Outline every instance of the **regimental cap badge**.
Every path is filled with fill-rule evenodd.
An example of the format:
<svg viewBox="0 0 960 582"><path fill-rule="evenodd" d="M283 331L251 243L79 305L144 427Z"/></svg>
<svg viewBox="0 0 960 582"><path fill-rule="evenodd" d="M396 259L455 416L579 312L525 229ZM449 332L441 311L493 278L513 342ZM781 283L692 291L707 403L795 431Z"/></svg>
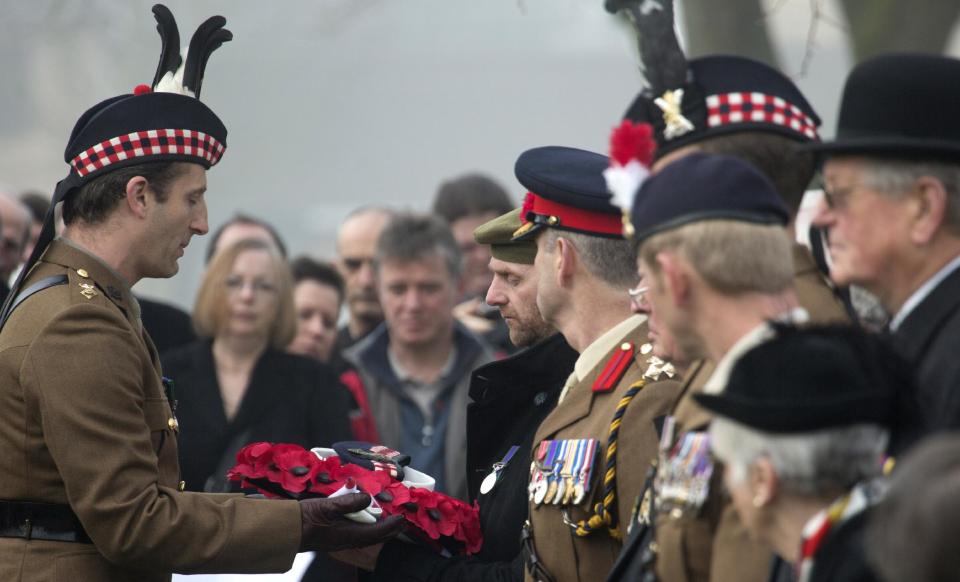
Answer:
<svg viewBox="0 0 960 582"><path fill-rule="evenodd" d="M664 139L670 140L683 135L695 129L694 124L682 114L682 103L685 90L681 89L669 90L665 91L662 95L653 101L661 109L665 126L663 132Z"/></svg>

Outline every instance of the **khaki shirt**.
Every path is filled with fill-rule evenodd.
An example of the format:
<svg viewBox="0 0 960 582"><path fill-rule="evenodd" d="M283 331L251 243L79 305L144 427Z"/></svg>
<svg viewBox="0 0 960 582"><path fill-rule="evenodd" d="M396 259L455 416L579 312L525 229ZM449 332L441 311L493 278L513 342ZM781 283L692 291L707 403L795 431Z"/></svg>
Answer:
<svg viewBox="0 0 960 582"><path fill-rule="evenodd" d="M542 440L583 439L594 438L600 442L589 494L582 504L566 508L571 521L585 520L592 516L593 506L602 498L604 465L610 424L620 399L629 388L641 380L646 382L627 407L620 426L616 470L617 480L616 491L619 528L624 536L636 493L641 487L651 463L657 455L658 435L655 422L674 408L681 385L675 380L646 378L650 357L640 354L640 346L646 343L648 331L645 317L632 317L629 322L597 340L598 349L586 348L581 356L588 365L579 364L574 368L579 380L540 426L534 438L533 454ZM611 537L605 528L584 537L577 536L572 528L565 524L562 505L537 505L531 501L529 513L535 550L540 561L557 582L602 580L610 570L621 548L622 541ZM593 391L594 382L625 342L630 342L636 351L616 386L608 392ZM603 351L603 357L594 358L597 351ZM526 580L533 580L527 571Z"/></svg>
<svg viewBox="0 0 960 582"><path fill-rule="evenodd" d="M297 502L249 499L242 496L180 492L177 453L178 426L162 385L160 365L153 343L140 327L129 286L95 257L74 246L55 240L26 280L24 287L49 276L66 275L68 283L43 290L23 302L13 313L0 334L0 494L0 499L69 504L94 544L0 538L0 580L35 581L66 580L73 582L150 581L170 580L170 572L282 572L290 567L300 542L301 518Z"/></svg>

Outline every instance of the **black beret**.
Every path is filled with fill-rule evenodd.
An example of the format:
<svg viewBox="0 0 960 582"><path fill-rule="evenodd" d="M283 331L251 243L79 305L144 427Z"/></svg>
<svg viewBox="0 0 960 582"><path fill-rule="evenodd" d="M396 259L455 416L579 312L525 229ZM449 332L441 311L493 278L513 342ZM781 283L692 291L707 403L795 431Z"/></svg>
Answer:
<svg viewBox="0 0 960 582"><path fill-rule="evenodd" d="M723 392L719 394L698 394L693 397L701 406L714 413L760 431L779 433L807 432L862 423L871 423L891 428L895 426L900 393L909 390L909 371L900 359L878 338L850 326L827 326L806 328L778 325L775 337L748 351L735 363Z"/></svg>
<svg viewBox="0 0 960 582"><path fill-rule="evenodd" d="M611 238L622 238L622 222L620 209L613 205L602 173L609 165L609 159L604 155L579 149L556 146L547 146L528 150L521 154L515 163L515 174L518 180L529 192L524 202L521 217L525 224L517 232L515 239L519 240L530 237L541 229L547 227Z"/></svg>
<svg viewBox="0 0 960 582"><path fill-rule="evenodd" d="M227 133L225 126L212 110L196 98L172 93L147 92L140 94L125 94L102 101L85 112L76 123L64 153L64 159L69 164L78 186L101 174L129 165L155 161L182 161L196 163L208 168L217 163L225 150Z"/></svg>
<svg viewBox="0 0 960 582"><path fill-rule="evenodd" d="M655 234L695 222L714 219L727 219L762 224L788 224L789 211L768 178L749 164L733 156L699 153L692 153L666 166L663 170L647 179L637 193L630 218L635 230L634 239L641 241Z"/></svg>
<svg viewBox="0 0 960 582"><path fill-rule="evenodd" d="M827 153L866 153L953 158L960 158L960 108L957 104L960 99L960 60L939 55L921 54L888 54L860 63L851 72L844 86L835 141L819 144L809 144L805 149Z"/></svg>
<svg viewBox="0 0 960 582"><path fill-rule="evenodd" d="M709 56L690 60L687 84L676 89L683 89L680 112L694 127L687 132L672 138L667 138L664 112L654 99L642 93L635 98L624 117L635 122L646 122L654 125L658 148L656 155L660 157L678 148L715 136L748 131L770 132L805 142L818 140L819 117L794 83L779 71L761 62L738 56Z"/></svg>

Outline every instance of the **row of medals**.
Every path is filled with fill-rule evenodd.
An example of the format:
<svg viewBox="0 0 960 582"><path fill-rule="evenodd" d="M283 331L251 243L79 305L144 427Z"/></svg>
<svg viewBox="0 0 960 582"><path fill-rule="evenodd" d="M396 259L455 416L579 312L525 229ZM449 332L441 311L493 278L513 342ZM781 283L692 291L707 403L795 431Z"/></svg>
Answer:
<svg viewBox="0 0 960 582"><path fill-rule="evenodd" d="M557 505L578 505L584 501L589 490L594 459L600 443L595 439L570 439L558 441L541 441L535 461L531 463L528 499L538 506L548 504Z"/></svg>

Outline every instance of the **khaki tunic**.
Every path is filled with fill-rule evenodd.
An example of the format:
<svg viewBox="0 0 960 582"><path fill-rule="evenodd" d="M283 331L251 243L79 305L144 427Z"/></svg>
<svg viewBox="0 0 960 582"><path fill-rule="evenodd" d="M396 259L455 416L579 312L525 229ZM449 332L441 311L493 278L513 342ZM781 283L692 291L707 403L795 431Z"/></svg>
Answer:
<svg viewBox="0 0 960 582"><path fill-rule="evenodd" d="M610 423L621 397L633 385L644 378L650 359L640 354L639 347L647 341L648 328L645 320L621 338L589 373L584 375L539 427L534 438L534 453L542 440L581 439L592 438L600 440L589 496L581 505L569 508L570 520L577 521L589 518L592 512L588 512L602 497L603 467ZM646 384L631 401L623 417L618 440L616 498L620 532L625 535L636 493L641 488L651 463L656 458L658 447L656 420L665 416L675 406L681 384L675 380L663 379L658 381L647 379ZM585 537L578 537L563 520L562 505L538 505L531 502L529 512L535 550L540 561L557 582L602 580L610 570L621 549L622 541L614 539L603 529ZM611 358L615 356L623 342L631 342L637 349L631 362L615 388L608 392L593 392L592 386ZM526 571L526 580L533 580Z"/></svg>
<svg viewBox="0 0 960 582"><path fill-rule="evenodd" d="M66 275L69 282L38 292L18 307L0 334L0 494L0 499L69 504L94 544L0 538L0 581L169 581L171 572L263 572L289 569L300 542L301 519L297 502L248 499L241 496L178 492L177 427L161 381L161 371L155 348L140 324L136 303L124 281L96 258L64 242L54 241L28 278L26 285L52 275Z"/></svg>
<svg viewBox="0 0 960 582"><path fill-rule="evenodd" d="M664 582L708 581L713 582L742 581L764 581L768 579L772 555L770 550L752 541L729 501L722 493L722 465L717 463L714 470L710 495L698 518L673 519L663 514L656 518L656 542L658 547L656 569L658 579ZM793 248L794 270L794 285L800 306L807 311L813 323L841 323L850 321L848 314L815 264L809 250L797 243ZM677 435L693 430L705 430L712 417L693 400L693 395L701 392L714 369L713 363L700 361L692 365L683 386L682 395L674 413Z"/></svg>

